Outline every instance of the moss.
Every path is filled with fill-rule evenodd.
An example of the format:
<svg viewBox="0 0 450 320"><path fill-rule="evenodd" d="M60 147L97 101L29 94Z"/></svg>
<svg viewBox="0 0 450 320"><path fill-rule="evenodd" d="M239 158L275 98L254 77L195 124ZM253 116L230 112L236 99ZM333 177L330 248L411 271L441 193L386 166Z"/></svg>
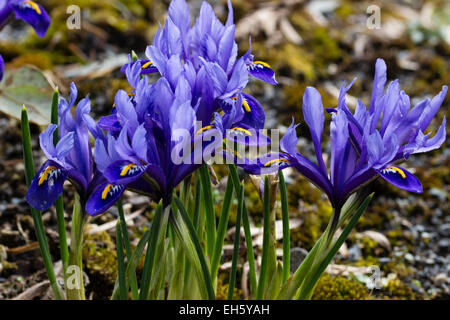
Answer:
<svg viewBox="0 0 450 320"><path fill-rule="evenodd" d="M20 67L27 64L30 64L35 66L42 70L48 70L52 68L52 62L49 54L48 53L40 52L34 52L30 53L27 53L19 56L13 60L10 64L11 67L16 68Z"/></svg>
<svg viewBox="0 0 450 320"><path fill-rule="evenodd" d="M413 235L409 232L404 230L398 229L393 229L395 230L390 230L386 235L390 242L392 246L405 246L409 248L414 248L414 240Z"/></svg>
<svg viewBox="0 0 450 320"><path fill-rule="evenodd" d="M315 289L312 299L315 300L370 300L371 298L370 294L366 286L355 280L348 279L342 276L335 276L333 277L328 274L324 274L319 281Z"/></svg>
<svg viewBox="0 0 450 320"><path fill-rule="evenodd" d="M229 286L228 282L226 282L225 278L225 274L220 274L217 280L216 300L226 300L228 295L228 290ZM242 290L239 289L235 286L233 294L233 299L237 300L241 300L243 299Z"/></svg>
<svg viewBox="0 0 450 320"><path fill-rule="evenodd" d="M406 284L399 279L393 279L388 281L386 285L383 287L383 291L386 292L387 296L391 299L402 300L410 300L419 298L417 296L410 287L410 286Z"/></svg>
<svg viewBox="0 0 450 320"><path fill-rule="evenodd" d="M93 235L85 234L83 250L83 259L85 266L87 272L100 280L110 284L114 284L117 274L117 259L115 245L113 241L107 232L101 232Z"/></svg>
<svg viewBox="0 0 450 320"><path fill-rule="evenodd" d="M378 230L382 229L384 224L388 222L392 219L392 213L390 212L390 208L387 207L386 203L382 202L378 202L371 205L361 217L358 222L357 227L358 230L362 230L373 229Z"/></svg>

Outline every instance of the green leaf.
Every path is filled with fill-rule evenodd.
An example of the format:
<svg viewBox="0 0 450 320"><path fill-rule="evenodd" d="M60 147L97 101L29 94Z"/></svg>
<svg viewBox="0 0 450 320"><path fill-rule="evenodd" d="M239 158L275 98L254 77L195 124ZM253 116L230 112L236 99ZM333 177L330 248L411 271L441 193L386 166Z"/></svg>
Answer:
<svg viewBox="0 0 450 320"><path fill-rule="evenodd" d="M257 299L259 300L263 299L265 290L265 286L267 281L267 273L269 261L269 252L270 230L270 204L269 185L269 181L268 176L265 176L264 185L264 213L263 236L263 246L261 258L261 267L259 281L258 280Z"/></svg>
<svg viewBox="0 0 450 320"><path fill-rule="evenodd" d="M4 78L0 83L0 111L10 116L20 119L21 109L24 104L27 108L30 121L42 126L50 124L51 118L51 113L52 101L54 90L46 78L41 71L34 67L28 66L24 66L18 69L10 69L5 72Z"/></svg>
<svg viewBox="0 0 450 320"><path fill-rule="evenodd" d="M126 284L126 279L124 261L123 243L121 229L120 225L120 221L117 221L116 230L116 247L118 266L118 273L119 285L120 299L123 300L127 300L128 292L128 288Z"/></svg>
<svg viewBox="0 0 450 320"><path fill-rule="evenodd" d="M203 286L203 295L208 297L209 300L215 300L215 295L210 274L206 260L194 228L182 203L178 198L173 198L179 210L179 215L176 216L172 215L170 220L175 231L185 249L185 254L191 261L195 269L199 282L202 282Z"/></svg>

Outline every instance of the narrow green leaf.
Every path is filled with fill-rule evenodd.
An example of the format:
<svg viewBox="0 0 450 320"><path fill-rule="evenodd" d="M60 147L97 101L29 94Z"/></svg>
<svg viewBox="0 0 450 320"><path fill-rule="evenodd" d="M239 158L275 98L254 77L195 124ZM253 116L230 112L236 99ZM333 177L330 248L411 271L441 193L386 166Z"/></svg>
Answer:
<svg viewBox="0 0 450 320"><path fill-rule="evenodd" d="M129 262L131 258L132 254L132 250L127 227L121 198L119 199L116 204L118 209L119 214L119 218L121 222L122 237L124 244L126 252L127 261ZM137 281L136 274L131 273L129 278L128 281L130 285L132 294L132 298L133 300L137 300L139 298L139 294Z"/></svg>
<svg viewBox="0 0 450 320"><path fill-rule="evenodd" d="M282 283L286 282L289 277L290 273L290 239L289 220L288 203L286 187L284 176L281 170L279 172L279 181L281 201L282 212L283 234L283 272Z"/></svg>
<svg viewBox="0 0 450 320"><path fill-rule="evenodd" d="M214 207L214 203L213 199L212 192L211 180L207 164L203 164L200 168L200 172L204 199L204 206L206 209L206 237L207 253L210 258L213 253L214 246L216 235L216 223Z"/></svg>
<svg viewBox="0 0 450 320"><path fill-rule="evenodd" d="M181 201L177 198L173 198L179 210L180 215L183 222L189 233L189 238L184 236L179 224L180 220L175 218L171 219L171 222L173 222L179 236L180 236L180 240L183 245L188 245L189 240L193 243L198 259L200 263L205 285L207 290L208 297L211 301L215 299L215 295L208 266L205 258L200 244L193 226ZM192 258L193 256L187 253L188 257Z"/></svg>
<svg viewBox="0 0 450 320"><path fill-rule="evenodd" d="M120 221L117 221L116 230L116 247L118 266L119 291L120 293L120 300L127 300L128 293L128 289L126 283L126 278L124 260L124 255L123 250L124 250L122 237L122 233L120 223L121 225Z"/></svg>
<svg viewBox="0 0 450 320"><path fill-rule="evenodd" d="M211 260L211 276L214 282L218 273L219 265L223 247L225 236L226 231L228 224L230 210L232 202L233 184L231 177L227 183L224 197L223 202L222 210L217 231L216 242Z"/></svg>
<svg viewBox="0 0 450 320"><path fill-rule="evenodd" d="M239 252L240 234L241 220L243 208L244 189L242 184L239 189L238 204L237 216L236 218L235 233L234 246L232 260L232 267L231 267L229 283L227 299L232 301L235 286L236 278L237 263Z"/></svg>
<svg viewBox="0 0 450 320"><path fill-rule="evenodd" d="M255 293L257 289L257 281L255 261L253 249L253 245L251 233L250 228L250 224L247 210L244 201L243 209L242 222L244 229L245 237L247 252L247 256L249 264L250 291L251 293ZM234 184L235 190L239 190L238 189L240 185L239 178L236 165L230 163L229 168L229 172ZM239 196L236 194L237 198Z"/></svg>
<svg viewBox="0 0 450 320"><path fill-rule="evenodd" d="M162 205L160 204L157 208L153 219L150 231L144 266L141 284L139 299L143 300L147 298L150 290L153 267L155 259L156 246L158 238L158 234L160 231L160 227L162 212Z"/></svg>
<svg viewBox="0 0 450 320"><path fill-rule="evenodd" d="M263 299L265 290L265 286L267 279L268 257L269 252L270 230L270 210L269 183L268 176L265 176L264 185L264 214L263 237L263 243L262 256L260 275L258 283L257 296L255 297L259 300Z"/></svg>

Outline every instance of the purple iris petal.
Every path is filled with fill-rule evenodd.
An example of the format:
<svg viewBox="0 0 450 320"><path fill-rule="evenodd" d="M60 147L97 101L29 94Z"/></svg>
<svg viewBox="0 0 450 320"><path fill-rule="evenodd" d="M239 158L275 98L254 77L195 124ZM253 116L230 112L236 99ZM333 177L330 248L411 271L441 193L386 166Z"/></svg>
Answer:
<svg viewBox="0 0 450 320"><path fill-rule="evenodd" d="M38 4L33 1L29 0L10 0L10 6L13 11L18 19L22 19L33 27L36 33L40 37L44 37L49 27L50 23L50 18L45 10Z"/></svg>
<svg viewBox="0 0 450 320"><path fill-rule="evenodd" d="M96 216L104 212L114 205L123 193L125 189L125 185L116 185L105 182L96 187L87 201L85 208L88 214L92 216Z"/></svg>
<svg viewBox="0 0 450 320"><path fill-rule="evenodd" d="M106 179L111 183L117 184L121 184L125 185L134 181L138 179L145 173L147 166L145 165L141 165L129 162L125 160L120 160L113 163L107 167L103 173Z"/></svg>
<svg viewBox="0 0 450 320"><path fill-rule="evenodd" d="M249 74L255 78L273 85L277 85L278 83L275 78L275 73L273 69L266 63L261 61L253 61L252 63L248 65L248 70Z"/></svg>
<svg viewBox="0 0 450 320"><path fill-rule="evenodd" d="M4 61L2 56L0 54L0 81L2 80L4 73Z"/></svg>
<svg viewBox="0 0 450 320"><path fill-rule="evenodd" d="M32 180L29 188L26 194L26 200L31 206L37 210L44 211L48 209L56 200L62 192L64 183L67 177L68 173L59 163L48 159L41 167L34 178Z"/></svg>
<svg viewBox="0 0 450 320"><path fill-rule="evenodd" d="M321 137L323 129L324 123L324 113L323 106L320 94L316 89L311 87L307 87L304 94L303 99L303 103L302 108L305 121L310 129L311 134L314 145L317 160L320 168L324 174L327 174L327 170L324 163L321 150Z"/></svg>
<svg viewBox="0 0 450 320"><path fill-rule="evenodd" d="M410 173L406 170L400 167L393 165L389 165L379 171L380 176L387 181L397 187L404 190L417 193L422 193L423 189L421 184L419 180L414 175Z"/></svg>

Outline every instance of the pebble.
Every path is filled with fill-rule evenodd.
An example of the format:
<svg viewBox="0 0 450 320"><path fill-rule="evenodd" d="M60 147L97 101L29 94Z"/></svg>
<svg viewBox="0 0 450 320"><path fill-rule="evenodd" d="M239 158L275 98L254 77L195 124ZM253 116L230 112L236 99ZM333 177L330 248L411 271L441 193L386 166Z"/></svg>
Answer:
<svg viewBox="0 0 450 320"><path fill-rule="evenodd" d="M445 239L441 239L438 243L439 247L443 249L447 249L450 245L450 239L448 238L443 238Z"/></svg>
<svg viewBox="0 0 450 320"><path fill-rule="evenodd" d="M361 249L360 249L358 244L356 244L349 248L348 252L350 261L354 262L358 261L361 257L362 256Z"/></svg>
<svg viewBox="0 0 450 320"><path fill-rule="evenodd" d="M443 273L439 273L439 275L438 273L434 279L435 284L437 285L441 285L447 282L447 275Z"/></svg>
<svg viewBox="0 0 450 320"><path fill-rule="evenodd" d="M406 253L404 257L406 261L407 261L412 264L413 264L415 260L413 255L410 253Z"/></svg>
<svg viewBox="0 0 450 320"><path fill-rule="evenodd" d="M290 251L291 258L290 259L290 270L291 272L295 272L299 266L308 254L308 251L302 248L298 247L294 248L293 247Z"/></svg>
<svg viewBox="0 0 450 320"><path fill-rule="evenodd" d="M382 257L378 259L378 260L381 265L385 265L391 261L391 258L387 257Z"/></svg>

